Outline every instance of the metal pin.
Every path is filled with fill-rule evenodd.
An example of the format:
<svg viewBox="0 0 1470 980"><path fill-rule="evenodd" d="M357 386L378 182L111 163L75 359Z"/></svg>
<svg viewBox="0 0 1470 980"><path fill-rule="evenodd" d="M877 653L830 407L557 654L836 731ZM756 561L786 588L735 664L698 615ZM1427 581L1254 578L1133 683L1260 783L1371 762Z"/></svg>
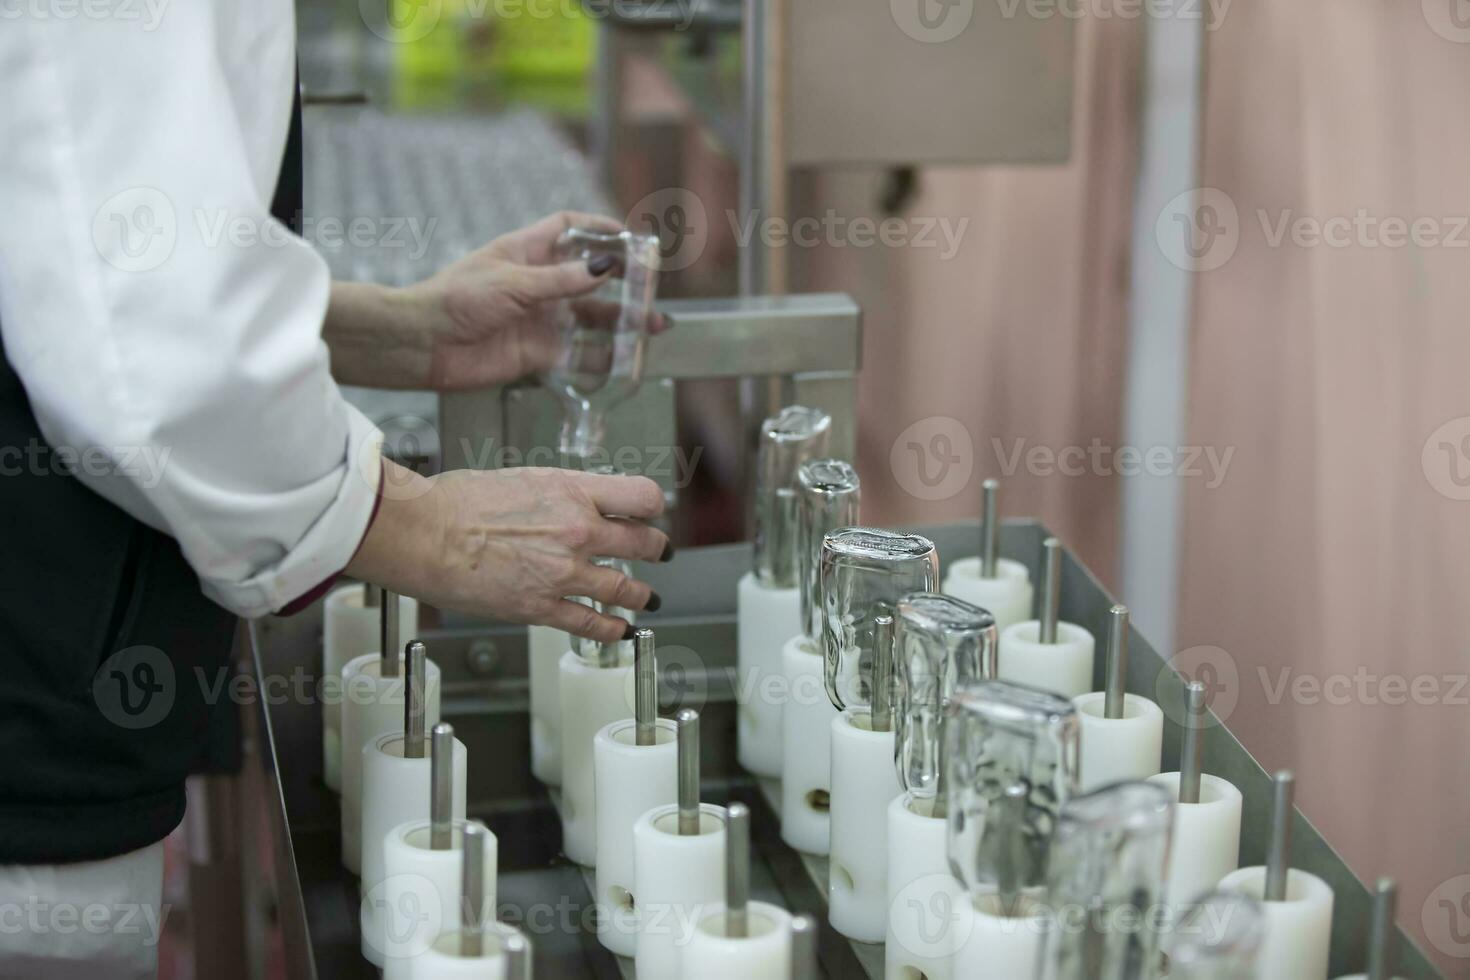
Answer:
<svg viewBox="0 0 1470 980"><path fill-rule="evenodd" d="M790 924L791 948L791 980L819 980L817 946L817 924L810 915L797 915L792 918Z"/></svg>
<svg viewBox="0 0 1470 980"><path fill-rule="evenodd" d="M400 604L396 594L383 588L380 612L380 654L382 658L381 677L397 677L399 673L398 653L399 649L399 624Z"/></svg>
<svg viewBox="0 0 1470 980"><path fill-rule="evenodd" d="M426 647L420 640L409 641L405 649L405 658L407 669L405 681L404 718L404 758L421 759L425 757L426 697Z"/></svg>
<svg viewBox="0 0 1470 980"><path fill-rule="evenodd" d="M1274 776L1274 795L1271 830L1267 860L1263 899L1267 901L1282 901L1286 899L1289 873L1294 783L1294 774L1288 770L1280 770Z"/></svg>
<svg viewBox="0 0 1470 980"><path fill-rule="evenodd" d="M1062 552L1059 540L1053 536L1043 541L1044 571L1042 606L1039 624L1039 642L1045 644L1053 644L1057 642L1057 637L1060 608Z"/></svg>
<svg viewBox="0 0 1470 980"><path fill-rule="evenodd" d="M1121 604L1112 606L1109 612L1109 638L1104 708L1106 719L1116 720L1124 717L1128 650L1129 610Z"/></svg>
<svg viewBox="0 0 1470 980"><path fill-rule="evenodd" d="M870 721L872 730L876 732L887 732L893 729L892 708L892 691L894 664L894 621L891 615L881 614L874 618L874 633L875 639L872 668L872 687L870 707Z"/></svg>
<svg viewBox="0 0 1470 980"><path fill-rule="evenodd" d="M679 711L676 716L677 732L678 798L678 832L680 836L699 835L701 822L700 797L700 768L699 713L693 709L687 708Z"/></svg>
<svg viewBox="0 0 1470 980"><path fill-rule="evenodd" d="M992 478L984 481L982 485L983 507L982 552L982 577L992 579L997 576L998 554L998 480Z"/></svg>
<svg viewBox="0 0 1470 980"><path fill-rule="evenodd" d="M378 608L381 604L381 589L370 583L364 583L363 588L363 604L365 608Z"/></svg>
<svg viewBox="0 0 1470 980"><path fill-rule="evenodd" d="M657 678L655 644L655 634L651 628L644 627L636 630L634 637L635 706L636 744L640 746L650 746L657 743Z"/></svg>
<svg viewBox="0 0 1470 980"><path fill-rule="evenodd" d="M454 730L450 724L442 722L434 726L432 733L431 778L431 821L430 850L449 850L452 844Z"/></svg>
<svg viewBox="0 0 1470 980"><path fill-rule="evenodd" d="M464 832L462 863L462 899L460 943L460 955L466 957L480 957L483 953L484 913L485 898L484 858L488 832L484 824L479 821L473 821L466 825Z"/></svg>
<svg viewBox="0 0 1470 980"><path fill-rule="evenodd" d="M1181 760L1178 802L1184 804L1198 804L1200 800L1203 766L1204 736L1207 720L1207 692L1204 683L1193 681L1186 686L1186 711Z"/></svg>
<svg viewBox="0 0 1470 980"><path fill-rule="evenodd" d="M505 969L504 976L509 980L530 980L532 960L530 945L527 939L519 933L505 936L502 946L505 957Z"/></svg>
<svg viewBox="0 0 1470 980"><path fill-rule="evenodd" d="M1024 885L1024 869L1027 865L1026 848L1027 820L1025 816L1030 792L1025 782L1017 781L1006 786L1002 797L997 803L1000 832L1005 836L998 855L997 880L997 891L1003 907L1009 911L1017 910Z"/></svg>
<svg viewBox="0 0 1470 980"><path fill-rule="evenodd" d="M1397 894L1397 886L1392 878L1379 878L1374 899L1368 950L1367 980L1391 980L1396 970L1395 929Z"/></svg>
<svg viewBox="0 0 1470 980"><path fill-rule="evenodd" d="M748 909L750 886L750 811L744 804L735 802L728 805L726 821L726 938L746 938L749 932Z"/></svg>

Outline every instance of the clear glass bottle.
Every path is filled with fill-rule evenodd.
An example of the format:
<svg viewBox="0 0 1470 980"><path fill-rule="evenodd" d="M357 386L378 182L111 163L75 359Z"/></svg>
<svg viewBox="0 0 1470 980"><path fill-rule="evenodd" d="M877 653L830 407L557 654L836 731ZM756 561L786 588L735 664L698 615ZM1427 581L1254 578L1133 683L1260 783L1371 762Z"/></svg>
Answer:
<svg viewBox="0 0 1470 980"><path fill-rule="evenodd" d="M823 610L823 643L826 688L832 703L840 710L871 705L873 664L877 642L875 620L880 616L893 617L899 600L909 593L934 591L938 566L937 550L928 538L882 529L851 527L829 532L823 539L820 575Z"/></svg>
<svg viewBox="0 0 1470 980"><path fill-rule="evenodd" d="M916 799L935 799L934 816L944 816L947 807L940 789L945 776L942 764L942 725L947 704L961 683L995 678L997 666L998 638L994 617L984 609L951 596L927 592L907 594L897 603L895 621L895 708L896 722L895 761L901 786Z"/></svg>
<svg viewBox="0 0 1470 980"><path fill-rule="evenodd" d="M609 233L573 227L559 236L553 261L589 261L607 256L613 259L612 269L598 288L590 293L560 301L554 307L555 344L549 366L543 373L542 382L563 403L564 415L559 444L560 452L573 460L585 459L604 447L607 412L633 394L641 383L650 321L653 316L660 262L658 237L627 232Z"/></svg>
<svg viewBox="0 0 1470 980"><path fill-rule="evenodd" d="M1174 818L1172 793L1154 782L1128 781L1110 785L1066 801L1060 810L1049 869L1047 904L1052 918L1042 972L1043 980L1151 980L1159 976L1161 965L1158 928Z"/></svg>
<svg viewBox="0 0 1470 980"><path fill-rule="evenodd" d="M788 406L762 424L758 451L754 530L754 570L761 584L770 588L791 588L798 584L798 562L799 498L797 476L801 464L826 454L831 425L831 416L820 410L803 406Z"/></svg>
<svg viewBox="0 0 1470 980"><path fill-rule="evenodd" d="M1023 894L1038 895L1044 888L1053 835L1062 805L1077 791L1080 722L1071 701L1049 692L997 680L963 682L949 699L944 728L948 799L948 854L951 868L974 896L997 894L1007 907L1015 907Z"/></svg>
<svg viewBox="0 0 1470 980"><path fill-rule="evenodd" d="M632 655L632 641L619 641L604 643L571 635L572 650L590 665L601 667L614 667L629 661ZM636 613L632 610L606 604L587 597L571 597L574 601L587 605L608 616L619 617L631 624L636 623ZM599 556L591 559L591 565L612 569L626 575L632 575L631 563L627 560L609 557ZM615 466L600 465L588 471L599 475L626 475L625 471Z"/></svg>
<svg viewBox="0 0 1470 980"><path fill-rule="evenodd" d="M804 634L820 645L822 630L822 607L820 585L821 546L826 534L840 528L858 524L861 486L856 469L844 460L822 459L805 462L799 467L797 480L799 492L798 570Z"/></svg>
<svg viewBox="0 0 1470 980"><path fill-rule="evenodd" d="M1167 976L1172 980L1253 980L1266 926L1264 909L1258 899L1239 893L1212 891L1194 900L1180 920L1172 926Z"/></svg>

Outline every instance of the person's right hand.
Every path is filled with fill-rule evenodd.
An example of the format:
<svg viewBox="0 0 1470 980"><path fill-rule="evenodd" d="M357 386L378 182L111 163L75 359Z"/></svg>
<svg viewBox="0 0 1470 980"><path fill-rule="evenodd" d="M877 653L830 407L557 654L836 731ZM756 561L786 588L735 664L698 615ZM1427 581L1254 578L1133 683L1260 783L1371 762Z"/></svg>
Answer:
<svg viewBox="0 0 1470 980"><path fill-rule="evenodd" d="M666 534L644 523L662 514L664 503L660 489L651 479L542 468L452 471L428 479L385 460L383 499L377 516L346 573L444 609L524 623L546 625L601 642L614 642L631 634L629 623L566 597L584 595L610 607L654 611L661 601L648 585L614 569L592 565L594 556L647 561L668 561L673 553Z"/></svg>

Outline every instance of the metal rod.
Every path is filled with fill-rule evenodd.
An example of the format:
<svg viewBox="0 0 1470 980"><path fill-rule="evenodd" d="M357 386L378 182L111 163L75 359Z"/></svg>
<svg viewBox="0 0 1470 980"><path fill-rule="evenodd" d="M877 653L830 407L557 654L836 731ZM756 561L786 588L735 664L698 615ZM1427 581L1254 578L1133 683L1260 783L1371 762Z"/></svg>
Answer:
<svg viewBox="0 0 1470 980"><path fill-rule="evenodd" d="M700 769L699 712L687 707L676 714L677 734L678 796L678 833L682 836L697 835L700 831Z"/></svg>
<svg viewBox="0 0 1470 980"><path fill-rule="evenodd" d="M485 895L484 864L488 832L484 824L479 821L473 821L466 825L464 832L462 867L462 898L460 942L460 954L465 957L480 957L483 953L484 913Z"/></svg>
<svg viewBox="0 0 1470 980"><path fill-rule="evenodd" d="M1025 782L1017 781L1005 787L1002 798L997 802L999 826L1004 837L1001 845L997 870L997 893L1004 909L1011 913L1017 910L1024 884L1023 869L1026 865L1026 813L1029 791Z"/></svg>
<svg viewBox="0 0 1470 980"><path fill-rule="evenodd" d="M819 980L817 944L817 924L811 916L802 914L793 917L790 924L791 946L791 980Z"/></svg>
<svg viewBox="0 0 1470 980"><path fill-rule="evenodd" d="M1039 623L1039 642L1046 644L1056 644L1060 609L1062 553L1059 539L1050 536L1043 542L1044 570L1042 605Z"/></svg>
<svg viewBox="0 0 1470 980"><path fill-rule="evenodd" d="M1392 980L1396 969L1395 928L1397 897L1397 886L1392 878L1380 878L1375 892L1368 949L1367 980Z"/></svg>
<svg viewBox="0 0 1470 980"><path fill-rule="evenodd" d="M505 977L509 980L530 980L532 960L529 941L521 934L515 933L505 937L502 946L505 956Z"/></svg>
<svg viewBox="0 0 1470 980"><path fill-rule="evenodd" d="M450 724L442 722L434 726L432 733L431 779L431 817L430 850L449 850L452 844L453 783L454 759L454 730Z"/></svg>
<svg viewBox="0 0 1470 980"><path fill-rule="evenodd" d="M370 583L364 583L363 588L363 603L365 608L378 608L381 604L381 588Z"/></svg>
<svg viewBox="0 0 1470 980"><path fill-rule="evenodd" d="M1289 769L1276 772L1273 780L1274 792L1271 831L1267 860L1263 897L1265 901L1282 901L1286 900L1291 857L1290 853L1294 784L1294 775Z"/></svg>
<svg viewBox="0 0 1470 980"><path fill-rule="evenodd" d="M404 719L404 759L423 759L426 752L425 736L426 718L426 647L420 640L409 641L405 649L405 659L407 667L405 682Z"/></svg>
<svg viewBox="0 0 1470 980"><path fill-rule="evenodd" d="M1184 804L1198 804L1200 800L1203 766L1204 736L1207 720L1207 693L1205 685L1198 681L1191 681L1186 688L1186 713L1182 747L1178 802Z"/></svg>
<svg viewBox="0 0 1470 980"><path fill-rule="evenodd" d="M726 938L745 938L749 935L748 909L750 886L750 811L743 803L733 802L728 806L726 821Z"/></svg>
<svg viewBox="0 0 1470 980"><path fill-rule="evenodd" d="M399 624L400 604L396 594L383 588L380 612L380 655L382 659L381 677L397 677L399 673L398 653L400 649L399 642Z"/></svg>
<svg viewBox="0 0 1470 980"><path fill-rule="evenodd" d="M657 681L655 635L651 628L643 627L636 630L634 637L635 704L636 744L640 746L650 746L656 744L657 728Z"/></svg>
<svg viewBox="0 0 1470 980"><path fill-rule="evenodd" d="M984 481L982 485L983 515L982 542L982 577L992 579L997 576L998 554L998 495L999 481L992 478Z"/></svg>
<svg viewBox="0 0 1470 980"><path fill-rule="evenodd" d="M1114 720L1124 718L1128 652L1129 610L1120 604L1112 606L1109 612L1108 654L1105 693L1105 718Z"/></svg>
<svg viewBox="0 0 1470 980"><path fill-rule="evenodd" d="M892 708L892 690L894 663L894 621L892 615L880 614L874 619L874 632L875 640L872 669L872 688L870 706L870 721L872 730L876 732L887 732L893 729Z"/></svg>

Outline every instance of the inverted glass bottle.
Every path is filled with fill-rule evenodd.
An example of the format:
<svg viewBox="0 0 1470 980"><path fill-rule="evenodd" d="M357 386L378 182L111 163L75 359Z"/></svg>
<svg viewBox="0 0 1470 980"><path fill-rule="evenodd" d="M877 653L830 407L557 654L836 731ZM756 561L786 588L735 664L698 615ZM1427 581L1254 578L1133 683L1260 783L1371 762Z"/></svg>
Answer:
<svg viewBox="0 0 1470 980"><path fill-rule="evenodd" d="M949 700L944 728L948 807L948 855L951 868L974 896L998 894L1007 907L1014 907L1024 892L1038 894L1045 885L1051 843L1060 808L1077 790L1080 723L1071 701L1051 693L998 680L962 682Z"/></svg>
<svg viewBox="0 0 1470 980"><path fill-rule="evenodd" d="M897 604L895 622L896 739L895 761L901 786L916 799L936 799L936 816L943 816L944 804L938 799L943 778L941 734L945 708L960 683L994 678L997 666L997 632L994 617L982 608L947 595L925 592L906 595Z"/></svg>
<svg viewBox="0 0 1470 980"><path fill-rule="evenodd" d="M788 406L762 424L758 450L754 524L754 570L762 585L772 588L790 588L797 585L798 574L799 500L796 482L800 465L826 453L831 424L831 417L820 410L803 406Z"/></svg>
<svg viewBox="0 0 1470 980"><path fill-rule="evenodd" d="M856 525L859 517L860 481L854 467L842 460L822 459L805 462L799 469L797 479L799 499L798 566L804 634L820 645L822 629L822 606L820 585L821 547L827 533L840 528Z"/></svg>
<svg viewBox="0 0 1470 980"><path fill-rule="evenodd" d="M840 710L871 705L873 668L877 641L875 621L879 616L893 617L900 598L914 592L930 592L935 588L938 560L934 543L921 536L871 528L842 528L829 533L823 539L820 575L823 611L823 646L826 688L831 702Z"/></svg>
<svg viewBox="0 0 1470 980"><path fill-rule="evenodd" d="M1188 910L1173 927L1169 965L1169 980L1253 980L1266 926L1264 909L1258 899L1238 893L1214 891L1194 899Z"/></svg>
<svg viewBox="0 0 1470 980"><path fill-rule="evenodd" d="M613 259L611 271L594 292L558 301L554 307L554 345L542 377L543 384L562 402L564 415L559 444L560 452L571 460L584 459L603 447L606 433L606 412L632 395L641 382L660 265L658 237L629 232L609 233L574 227L560 235L553 253L554 262L587 261L608 257Z"/></svg>
<svg viewBox="0 0 1470 980"><path fill-rule="evenodd" d="M1174 802L1169 791L1154 782L1130 781L1110 785L1067 801L1060 810L1048 875L1048 906L1055 920L1048 934L1042 980L1151 980L1159 975L1161 967L1156 915L1162 899L1174 816Z"/></svg>

